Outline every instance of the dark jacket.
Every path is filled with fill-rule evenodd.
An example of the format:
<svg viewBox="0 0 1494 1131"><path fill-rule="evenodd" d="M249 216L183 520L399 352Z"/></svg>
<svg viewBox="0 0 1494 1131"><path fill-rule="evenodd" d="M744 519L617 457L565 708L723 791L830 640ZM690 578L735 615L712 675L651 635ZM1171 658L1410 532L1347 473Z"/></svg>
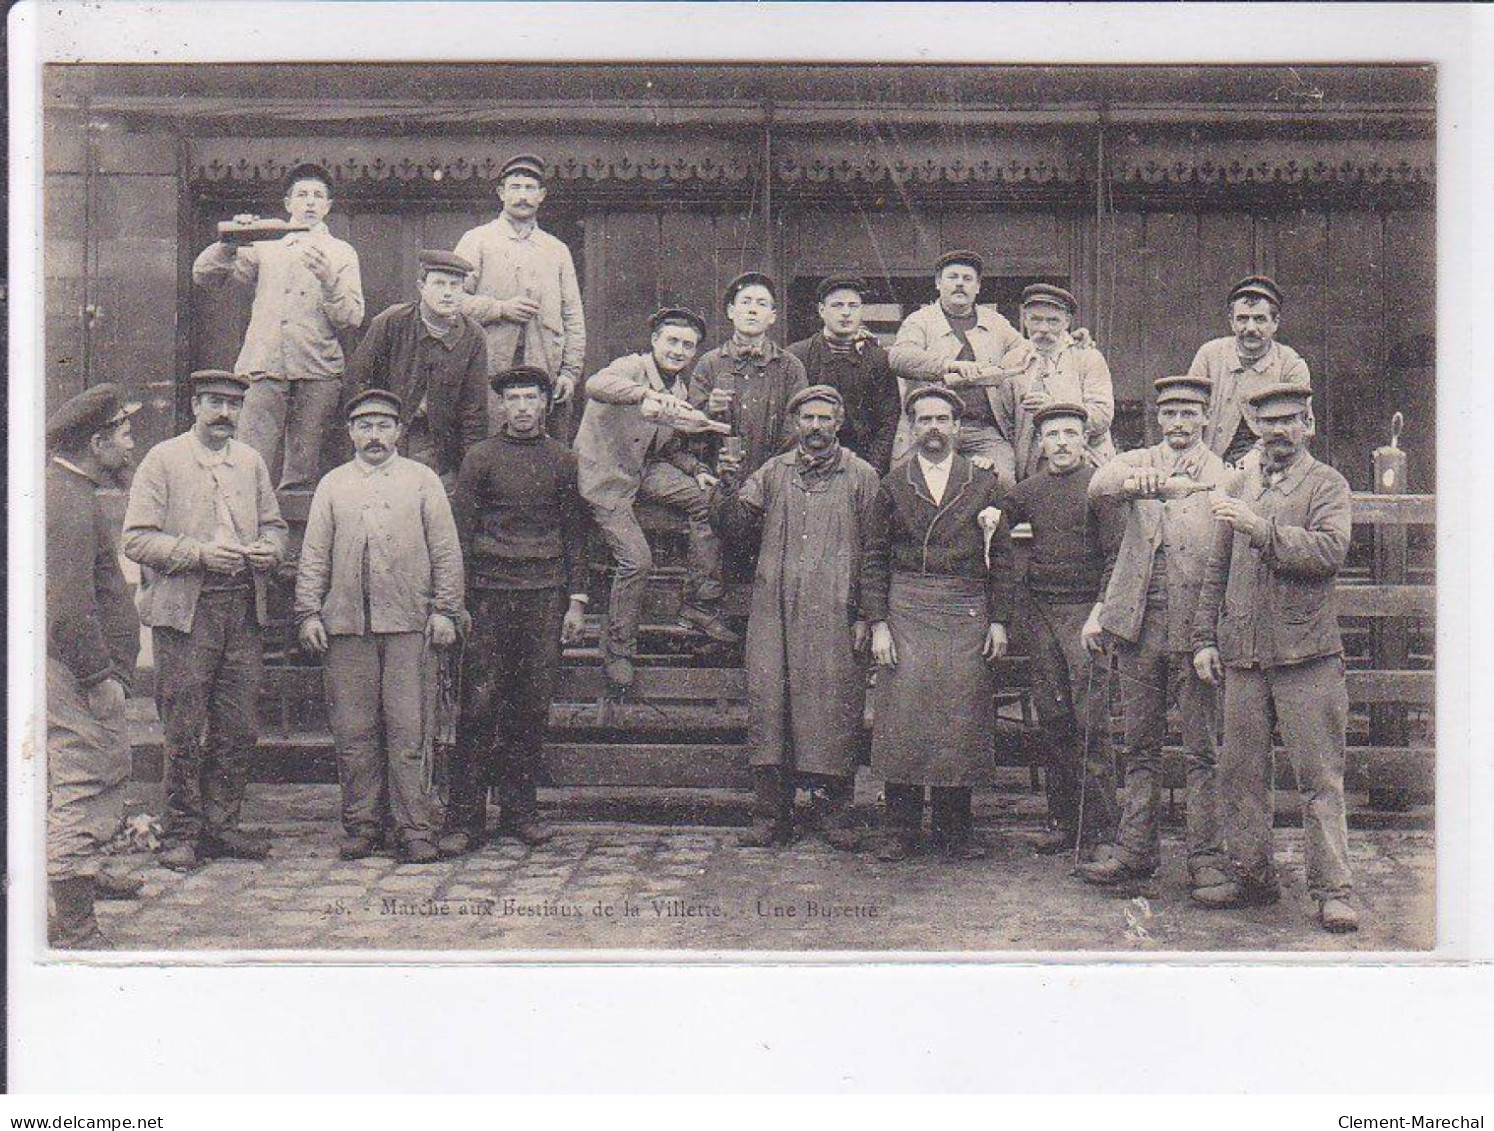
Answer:
<svg viewBox="0 0 1494 1131"><path fill-rule="evenodd" d="M1002 487L993 473L977 468L967 459L956 454L941 504L934 504L916 456L911 456L882 479L868 537L862 580L862 614L871 622L886 620L893 572L964 577L986 582L989 621L1004 624L1010 621L1013 593L1013 562L1008 528L1004 513L989 543L990 568L986 564L986 540L977 516L987 508L1003 508Z"/></svg>
<svg viewBox="0 0 1494 1131"><path fill-rule="evenodd" d="M848 353L837 353L829 347L822 332L792 344L786 350L803 363L807 385L826 384L838 390L844 399L845 417L839 441L871 465L882 476L889 471L901 410L898 382L892 372L886 351L869 334L857 340Z"/></svg>
<svg viewBox="0 0 1494 1131"><path fill-rule="evenodd" d="M139 643L139 621L117 560L119 531L96 497L98 483L78 468L52 460L46 468L47 655L67 665L85 691L108 678L116 678L129 687Z"/></svg>
<svg viewBox="0 0 1494 1131"><path fill-rule="evenodd" d="M1024 586L1031 595L1055 603L1093 603L1104 593L1121 539L1121 519L1116 507L1090 500L1088 489L1095 467L1084 464L1061 476L1045 466L1019 483L1006 494L1006 520L1010 525L1030 524L1032 539L1023 579Z"/></svg>
<svg viewBox="0 0 1494 1131"><path fill-rule="evenodd" d="M1226 666L1280 666L1343 653L1335 601L1336 577L1346 557L1351 535L1352 502L1350 488L1342 475L1304 451L1276 485L1265 487L1258 459L1248 459L1245 471L1226 493L1244 500L1270 522L1270 532L1261 545L1222 522L1215 522L1214 540L1193 623L1193 650L1216 645Z"/></svg>
<svg viewBox="0 0 1494 1131"><path fill-rule="evenodd" d="M487 353L483 330L472 318L462 314L456 329L443 340L431 334L420 315L420 302L394 304L375 317L347 367L344 382L344 400L367 387L383 388L399 395L404 403L400 421L408 426L425 398L426 416L437 459L436 473L443 475L459 470L465 452L487 435Z"/></svg>
<svg viewBox="0 0 1494 1131"><path fill-rule="evenodd" d="M588 513L577 486L577 457L565 444L547 436L521 440L502 432L476 445L464 459L451 504L466 565L468 589L537 589L566 587L569 595L586 593L585 545Z"/></svg>

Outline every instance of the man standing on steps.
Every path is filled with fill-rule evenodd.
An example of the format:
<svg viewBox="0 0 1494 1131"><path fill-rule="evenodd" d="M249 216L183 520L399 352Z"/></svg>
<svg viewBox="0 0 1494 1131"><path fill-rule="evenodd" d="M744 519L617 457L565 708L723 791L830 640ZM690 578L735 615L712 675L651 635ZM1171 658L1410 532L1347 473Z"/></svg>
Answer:
<svg viewBox="0 0 1494 1131"><path fill-rule="evenodd" d="M57 948L108 946L97 925L93 903L100 898L136 898L142 881L112 876L101 867L100 851L120 829L124 787L130 773L131 753L124 707L139 643L139 623L117 561L118 531L97 498L97 491L127 468L134 445L129 418L141 405L124 401L119 385L103 382L63 403L47 422L46 438L51 457L46 469L47 757L48 829L47 833L48 939Z"/></svg>
<svg viewBox="0 0 1494 1131"><path fill-rule="evenodd" d="M824 788L830 806L822 827L832 848L854 850L860 843L852 812L855 765L863 726L866 675L859 657L869 634L860 610L862 560L880 481L872 467L836 441L844 415L842 394L828 385L814 385L793 396L787 407L798 437L795 449L770 459L737 489L738 458L721 456L722 486L712 504L719 522L736 529L741 542L760 538L746 650L750 743L756 794L752 829L740 839L745 847L767 847L791 842L795 787Z"/></svg>
<svg viewBox="0 0 1494 1131"><path fill-rule="evenodd" d="M1311 384L1307 362L1293 349L1276 341L1284 299L1281 290L1271 278L1257 275L1242 280L1230 290L1227 302L1231 334L1205 343L1198 351L1188 370L1188 376L1209 378L1212 387L1204 431L1204 443L1230 466L1240 466L1244 456L1256 446L1258 434L1250 399L1269 385L1283 383L1305 388Z"/></svg>
<svg viewBox="0 0 1494 1131"><path fill-rule="evenodd" d="M269 573L284 557L287 530L263 459L255 449L233 438L250 383L226 371L206 370L191 374L193 428L153 447L134 475L123 527L122 551L143 568L136 603L143 623L152 629L157 681L157 703L165 734L167 811L160 862L173 870L191 871L205 858L220 856L263 859L270 853L267 838L239 829L239 818L257 738L257 708L262 679L262 631L267 622L266 592Z"/></svg>
<svg viewBox="0 0 1494 1131"><path fill-rule="evenodd" d="M586 509L577 486L577 459L569 447L545 433L551 387L549 375L537 366L520 366L498 373L491 383L505 405L501 431L475 446L464 459L452 505L463 550L473 630L465 650L458 743L452 761L446 832L437 844L442 856L456 856L479 848L485 842L487 794L493 784L499 789L500 832L533 847L548 842L554 834L538 819L536 787L542 772L541 754L561 645L581 637L586 602Z"/></svg>
<svg viewBox="0 0 1494 1131"><path fill-rule="evenodd" d="M1283 382L1260 390L1249 401L1261 440L1260 454L1212 505L1216 528L1192 629L1195 671L1208 683L1224 682L1224 741L1220 761L1220 793L1233 878L1225 883L1193 890L1194 900L1215 908L1257 907L1280 899L1273 850L1273 718L1293 765L1302 799L1307 889L1323 929L1336 933L1357 931L1360 919L1352 901L1344 792L1348 699L1334 591L1351 539L1352 497L1345 478L1306 451L1311 426L1310 389Z"/></svg>
<svg viewBox="0 0 1494 1131"><path fill-rule="evenodd" d="M295 589L295 612L302 646L326 657L324 673L342 790L344 840L338 852L343 859L365 858L381 846L388 824L403 862L428 863L437 859L427 768L434 736L438 658L433 651L455 645L463 595L461 552L447 494L434 470L398 454L403 406L397 394L371 389L353 398L346 410L355 458L324 476L313 497L300 556Z"/></svg>
<svg viewBox="0 0 1494 1131"><path fill-rule="evenodd" d="M580 289L571 251L562 241L537 226L537 215L547 195L544 161L530 153L510 157L500 172L501 214L496 219L464 233L453 251L474 266L463 310L485 328L490 375L524 364L542 369L550 380L554 398L548 426L551 435L566 441L570 439L570 405L582 372L586 345L586 329ZM501 397L489 401L489 434L497 433L502 413Z"/></svg>
<svg viewBox="0 0 1494 1131"><path fill-rule="evenodd" d="M1163 781L1163 750L1169 703L1177 701L1186 768L1187 865L1191 886L1205 889L1225 882L1215 740L1216 706L1214 687L1199 678L1191 662L1191 629L1214 532L1210 492L1222 488L1232 474L1220 458L1203 444L1202 431L1211 389L1206 377L1166 377L1155 381L1157 418L1164 440L1155 446L1123 453L1094 473L1088 489L1092 500L1124 508L1124 532L1097 624L1116 651L1124 714L1126 771L1120 821L1112 856L1080 865L1080 878L1103 887L1151 877L1160 865L1160 816Z"/></svg>

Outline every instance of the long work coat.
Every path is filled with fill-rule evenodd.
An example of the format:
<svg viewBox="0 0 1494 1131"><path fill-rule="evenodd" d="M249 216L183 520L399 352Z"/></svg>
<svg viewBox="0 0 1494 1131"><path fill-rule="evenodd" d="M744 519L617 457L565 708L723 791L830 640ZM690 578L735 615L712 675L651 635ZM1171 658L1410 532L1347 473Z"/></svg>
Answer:
<svg viewBox="0 0 1494 1131"><path fill-rule="evenodd" d="M831 471L804 477L797 449L772 458L751 475L735 496L726 495L717 512L722 524L739 530L760 524L762 533L752 597L746 648L751 756L753 766L787 766L799 772L846 777L852 775L863 719L866 675L852 648L852 627L858 616L863 552L880 482L874 468L844 447Z"/></svg>

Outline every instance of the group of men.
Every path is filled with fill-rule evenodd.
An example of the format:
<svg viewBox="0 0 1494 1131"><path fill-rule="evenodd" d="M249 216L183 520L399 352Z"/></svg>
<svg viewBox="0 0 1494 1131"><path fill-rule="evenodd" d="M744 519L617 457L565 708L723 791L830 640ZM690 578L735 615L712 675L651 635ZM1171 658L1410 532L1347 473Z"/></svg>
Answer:
<svg viewBox="0 0 1494 1131"><path fill-rule="evenodd" d="M321 656L342 789L343 858L389 849L414 864L479 850L487 841L490 791L497 788L499 833L536 846L553 836L535 806L543 739L560 648L585 630L587 529L593 522L616 562L601 649L608 684L622 694L631 686L651 550L634 506L652 500L684 518L690 551L680 624L722 645L738 640L721 607L726 576L754 578L745 644L755 802L744 846L769 847L793 840L797 789L824 794L821 830L836 849L861 847L851 788L862 744L869 666L875 669L870 765L886 786L880 860L903 861L927 843L963 860L988 854L972 820L972 789L990 781L999 662L1018 628L1026 635L1046 756L1050 827L1038 850L1077 853L1082 880L1110 886L1150 877L1159 865L1162 752L1169 702L1179 705L1187 763L1187 848L1191 895L1207 907L1251 906L1278 898L1270 848L1273 720L1292 755L1305 801L1308 890L1325 929L1354 930L1342 791L1347 702L1332 591L1350 539L1348 484L1306 450L1313 428L1307 366L1275 338L1283 296L1268 278L1246 278L1227 297L1232 334L1201 347L1188 374L1156 381L1159 445L1115 455L1111 374L1067 290L1039 283L1023 291L1020 330L979 299L983 261L971 251L950 251L934 266L936 300L908 315L888 350L861 324L868 284L851 274L828 277L817 290L822 331L783 350L770 337L780 297L772 277L748 271L722 295L731 337L699 357L707 320L687 307L664 307L648 320L649 350L614 360L580 384L585 325L570 252L534 223L544 195L544 163L524 154L503 167L503 214L445 251L421 251L417 299L378 314L345 368L335 332L363 319L356 253L325 231L333 180L316 166L291 171L284 205L305 231L251 246L212 245L193 268L200 283L230 277L256 286L250 329L235 368L191 374L191 429L150 449L133 475L122 535L105 517L96 492L130 464L130 405L115 385L93 386L48 419L50 918L54 945L98 945L93 899L129 893L98 867L129 758L122 717L137 611L152 633L168 774L162 865L188 871L219 855L265 859L271 845L239 821L256 735L267 581L286 559L287 533L269 468L279 462L281 489L310 486L328 413L341 400L353 457L317 482L296 567L294 612L301 646ZM459 679L459 709L445 811L433 801L432 760L442 670ZM1117 789L1107 709L1112 650L1125 714L1125 780ZM133 611L114 556L120 550L142 570ZM1215 756L1215 704L1222 686L1224 744ZM562 422L582 402L573 446ZM1031 530L1026 551L1013 550L1016 526Z"/></svg>

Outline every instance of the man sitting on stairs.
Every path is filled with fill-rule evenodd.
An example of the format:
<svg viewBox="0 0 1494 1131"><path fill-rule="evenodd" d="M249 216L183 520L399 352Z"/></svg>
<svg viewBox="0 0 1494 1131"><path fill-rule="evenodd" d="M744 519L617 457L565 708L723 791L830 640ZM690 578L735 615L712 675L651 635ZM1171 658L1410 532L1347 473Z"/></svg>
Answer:
<svg viewBox="0 0 1494 1131"><path fill-rule="evenodd" d="M633 683L633 662L646 585L653 562L650 546L634 512L635 499L651 500L683 514L688 521L689 541L685 598L678 622L721 644L735 643L737 638L719 614L722 594L720 543L709 522L708 492L717 479L682 443L680 434L706 430L709 421L687 403L684 379L705 330L704 318L687 308L663 308L650 317L651 351L620 357L585 382L587 401L575 441L580 493L589 505L617 565L609 601L606 638L601 642L609 690L624 691Z"/></svg>

